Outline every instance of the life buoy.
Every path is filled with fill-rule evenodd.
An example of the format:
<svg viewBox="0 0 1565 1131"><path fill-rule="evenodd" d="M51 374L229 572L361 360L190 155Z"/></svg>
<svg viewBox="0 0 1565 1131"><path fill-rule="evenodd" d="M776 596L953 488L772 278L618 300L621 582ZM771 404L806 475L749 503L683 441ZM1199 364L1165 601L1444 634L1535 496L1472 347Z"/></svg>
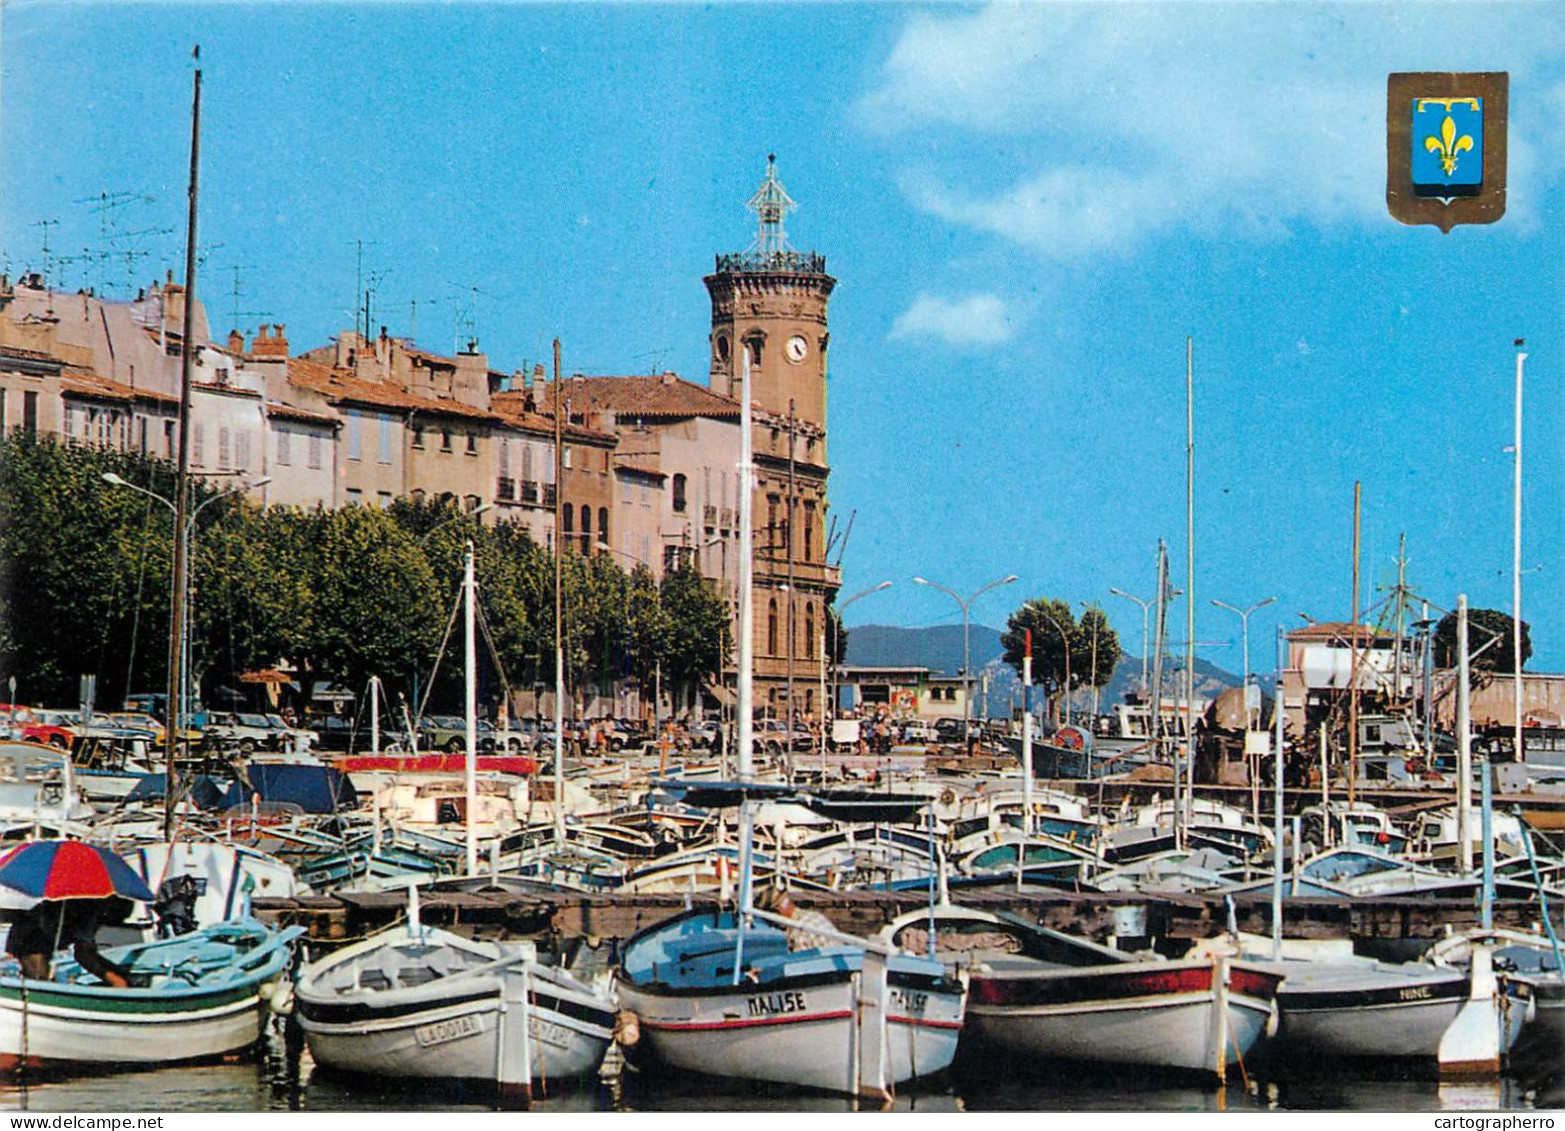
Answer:
<svg viewBox="0 0 1565 1131"><path fill-rule="evenodd" d="M1081 729L1073 725L1061 727L1057 732L1055 738L1055 744L1065 749L1078 752L1085 750L1089 742L1089 736Z"/></svg>

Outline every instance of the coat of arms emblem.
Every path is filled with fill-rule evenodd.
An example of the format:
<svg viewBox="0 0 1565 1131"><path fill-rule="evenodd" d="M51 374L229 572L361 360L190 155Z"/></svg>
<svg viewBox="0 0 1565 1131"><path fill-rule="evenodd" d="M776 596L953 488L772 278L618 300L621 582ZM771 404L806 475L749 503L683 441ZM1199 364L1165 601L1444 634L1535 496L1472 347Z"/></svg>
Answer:
<svg viewBox="0 0 1565 1131"><path fill-rule="evenodd" d="M1455 224L1494 222L1505 209L1506 131L1508 77L1505 73L1433 74L1394 74L1389 77L1387 116L1388 155L1387 200L1392 217L1409 224L1433 223L1447 233Z"/></svg>

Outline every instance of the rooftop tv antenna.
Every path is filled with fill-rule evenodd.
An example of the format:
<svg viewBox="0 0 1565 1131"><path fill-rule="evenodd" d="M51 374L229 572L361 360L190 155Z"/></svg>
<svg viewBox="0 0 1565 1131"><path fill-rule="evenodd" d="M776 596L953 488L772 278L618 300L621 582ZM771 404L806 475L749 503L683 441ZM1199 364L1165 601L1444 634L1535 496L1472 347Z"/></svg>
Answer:
<svg viewBox="0 0 1565 1131"><path fill-rule="evenodd" d="M52 293L53 285L53 263L50 247L50 228L59 226L60 222L57 218L36 221L31 225L42 228L42 252L44 263L44 277L46 286Z"/></svg>
<svg viewBox="0 0 1565 1131"><path fill-rule="evenodd" d="M271 316L271 312L262 310L241 310L241 300L244 295L241 272L257 269L255 265L231 265L225 268L233 274L230 293L232 303L230 324L233 329L240 329L241 318L263 318Z"/></svg>

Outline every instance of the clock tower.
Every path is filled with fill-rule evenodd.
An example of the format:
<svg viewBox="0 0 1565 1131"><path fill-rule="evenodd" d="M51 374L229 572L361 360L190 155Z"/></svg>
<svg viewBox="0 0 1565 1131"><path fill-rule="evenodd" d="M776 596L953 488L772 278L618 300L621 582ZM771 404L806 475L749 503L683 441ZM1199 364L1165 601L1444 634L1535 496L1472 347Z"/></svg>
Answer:
<svg viewBox="0 0 1565 1131"><path fill-rule="evenodd" d="M749 355L754 426L753 446L757 481L753 503L755 670L756 706L775 718L822 719L826 713L821 690L826 672L825 640L830 607L840 584L840 572L826 562L827 479L829 472L826 444L827 304L837 281L826 273L825 256L791 249L784 228L785 215L796 207L777 176L774 154L769 156L764 180L746 205L757 217L757 236L745 252L717 255L714 273L704 279L711 299L710 387L736 401L741 395L744 353Z"/></svg>

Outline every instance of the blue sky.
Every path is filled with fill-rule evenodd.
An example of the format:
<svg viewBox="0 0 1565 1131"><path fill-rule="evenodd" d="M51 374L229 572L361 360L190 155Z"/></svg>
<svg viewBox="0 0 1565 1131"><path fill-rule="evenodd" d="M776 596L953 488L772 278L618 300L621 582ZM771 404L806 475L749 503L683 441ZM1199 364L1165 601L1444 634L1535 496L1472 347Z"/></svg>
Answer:
<svg viewBox="0 0 1565 1131"><path fill-rule="evenodd" d="M1000 626L1015 603L1035 595L1103 604L1134 653L1142 615L1108 588L1151 596L1157 539L1166 539L1182 588L1185 556L1185 337L1195 338L1197 637L1212 662L1239 667L1238 618L1209 604L1278 599L1250 620L1255 667L1267 668L1274 625L1349 616L1353 485L1362 481L1363 595L1392 581L1398 536L1406 533L1409 584L1437 606L1510 607L1514 338L1528 339L1523 555L1537 669L1565 670L1565 429L1560 380L1565 240L1565 7L1546 3L857 5L59 4L10 0L1 13L0 244L6 270L41 269L46 230L58 279L116 293L181 264L192 44L201 43L204 72L201 289L218 328L280 320L300 350L350 325L359 249L377 292L374 320L443 352L473 332L498 369L544 360L558 335L568 372L674 372L704 381L712 254L743 249L753 232L744 204L771 153L798 208L788 223L794 246L822 252L840 283L832 301L831 499L840 526L857 513L843 562L845 595L890 578L895 586L854 606L848 623L959 623L955 601L909 582L916 573L966 593L1013 571L1022 581L979 600L973 619ZM1389 72L1506 70L1510 75L1509 196L1503 221L1441 233L1397 224L1385 211L1385 82ZM81 255L111 245L151 254L110 262Z"/></svg>

